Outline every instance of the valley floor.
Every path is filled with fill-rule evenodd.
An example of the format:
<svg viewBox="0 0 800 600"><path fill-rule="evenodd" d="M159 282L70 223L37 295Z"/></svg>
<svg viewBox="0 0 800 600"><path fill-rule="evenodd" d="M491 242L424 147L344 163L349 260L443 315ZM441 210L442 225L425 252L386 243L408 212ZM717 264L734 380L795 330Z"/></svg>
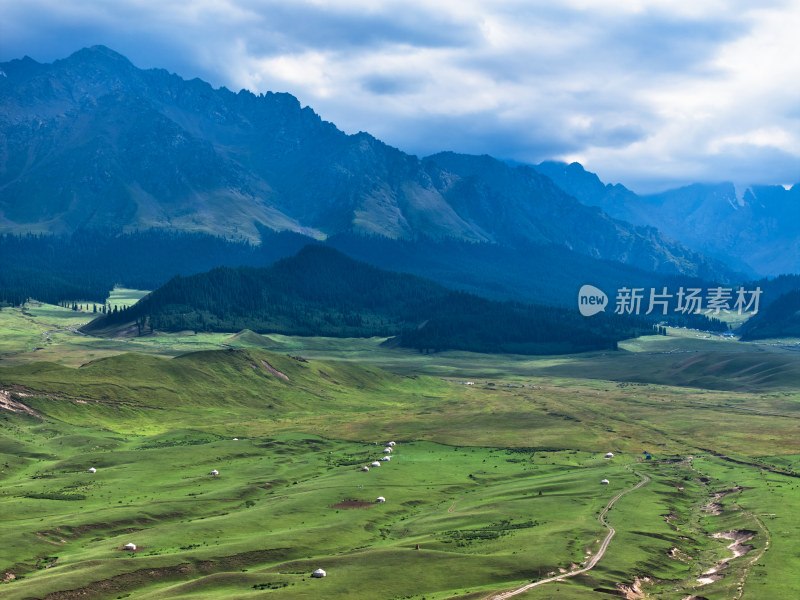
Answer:
<svg viewBox="0 0 800 600"><path fill-rule="evenodd" d="M85 337L73 331L84 316L65 309L36 305L0 311L3 336L0 382L5 405L0 414L0 590L2 598L251 598L272 594L281 598L372 598L401 599L488 598L591 566L587 571L524 590L517 598L795 599L800 593L800 491L800 411L796 355L791 347L742 344L685 331L631 341L620 353L538 358L451 353L423 355L380 347L380 340L332 340L233 335L189 335L110 340ZM598 518L613 498L625 491L603 517L615 532L604 555L593 565L608 532ZM386 455L392 458L365 472L360 469ZM328 572L325 578L310 577L317 567ZM383 453L388 441L397 441L391 453ZM191 349L204 351L168 360Z"/></svg>

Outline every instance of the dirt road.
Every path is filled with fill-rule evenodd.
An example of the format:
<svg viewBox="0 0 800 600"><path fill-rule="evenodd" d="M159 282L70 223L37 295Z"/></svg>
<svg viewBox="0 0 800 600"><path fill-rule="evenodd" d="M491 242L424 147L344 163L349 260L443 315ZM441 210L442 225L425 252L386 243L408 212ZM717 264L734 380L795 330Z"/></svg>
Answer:
<svg viewBox="0 0 800 600"><path fill-rule="evenodd" d="M637 476L643 478L636 485L615 495L607 504L601 512L597 519L607 528L608 532L599 549L592 557L585 566L575 570L564 573L528 584L519 588L488 597L487 600L504 600L524 592L534 587L575 576L588 571L595 567L598 562L602 559L610 543L616 532L614 528L607 522L606 517L607 513L620 498L633 491L647 484L650 480L649 476L633 471Z"/></svg>

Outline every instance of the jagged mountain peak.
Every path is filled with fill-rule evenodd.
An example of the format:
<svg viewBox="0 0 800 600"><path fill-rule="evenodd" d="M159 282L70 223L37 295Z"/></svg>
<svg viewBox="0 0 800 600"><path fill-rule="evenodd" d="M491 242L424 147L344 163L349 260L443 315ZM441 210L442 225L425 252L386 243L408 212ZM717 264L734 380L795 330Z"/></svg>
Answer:
<svg viewBox="0 0 800 600"><path fill-rule="evenodd" d="M658 193L640 196L621 186L603 186L596 174L562 163L547 162L536 166L537 170L551 178L564 190L588 206L597 206L613 217L635 224L656 227L665 235L703 254L723 260L734 268L751 276L771 276L800 272L800 233L796 225L800 220L800 186L785 187L780 185L740 185L732 182L696 183Z"/></svg>
<svg viewBox="0 0 800 600"><path fill-rule="evenodd" d="M599 258L618 260L644 268L725 278L724 269L652 233L611 219L599 211L585 208L530 166L512 167L489 156L468 156L446 151L421 160L384 143L365 132L347 135L289 94L233 92L196 79L188 81L159 69L142 70L106 46L93 46L46 66L23 61L16 67L29 73L26 79L7 78L0 101L0 128L5 151L0 154L0 231L72 231L79 227L130 229L156 227L209 232L235 238L260 239L259 228L295 231L319 238L340 233L359 233L396 239L443 238L502 244L527 243L552 244Z"/></svg>
<svg viewBox="0 0 800 600"><path fill-rule="evenodd" d="M60 61L56 61L57 64L63 61L72 62L79 62L85 64L91 62L126 67L134 67L128 58L104 45L94 45L92 46L83 48L73 53L67 58Z"/></svg>

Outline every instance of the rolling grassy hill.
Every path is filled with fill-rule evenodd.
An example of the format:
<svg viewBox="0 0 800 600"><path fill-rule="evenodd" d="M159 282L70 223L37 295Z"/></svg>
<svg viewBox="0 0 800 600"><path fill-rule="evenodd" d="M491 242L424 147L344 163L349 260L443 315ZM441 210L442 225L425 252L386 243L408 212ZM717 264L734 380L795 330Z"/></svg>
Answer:
<svg viewBox="0 0 800 600"><path fill-rule="evenodd" d="M532 594L579 600L632 582L633 575L648 576L660 597L679 600L695 589L694 576L724 554L724 543L706 535L737 527L757 532L752 544L761 551L769 538L772 548L756 568L737 561L723 579L702 591L708 598L728 598L741 575L765 582L782 599L794 576L794 537L776 534L798 507L792 478L764 468L794 473L800 448L791 437L796 418L736 410L754 399L746 395L656 386L627 386L597 379L483 379L469 387L432 377L404 377L352 364L309 360L249 348L192 353L172 359L130 354L94 361L78 369L39 362L0 369L0 389L38 412L40 417L0 411L0 530L6 543L0 549L0 569L17 577L0 588L4 598L117 598L129 594L144 598L256 598L272 592L288 598L482 598L585 561L605 533L595 515L612 496L639 481L626 465L651 477L653 482L622 499L608 516L619 535L596 570ZM719 501L723 515L712 516L701 509L715 493L738 484L749 488ZM392 459L366 473L359 467L381 456L384 442L397 440ZM762 528L751 514L755 509L777 515ZM308 577L319 566L330 574L320 582ZM699 448L739 457L732 464ZM693 561L669 558L676 546ZM643 448L654 454L654 461L642 461ZM138 545L134 553L122 549L129 541ZM615 460L602 458L610 448Z"/></svg>
<svg viewBox="0 0 800 600"><path fill-rule="evenodd" d="M692 595L718 600L734 597L738 590L792 600L797 581L800 530L796 524L800 445L796 386L791 385L790 352L767 352L729 340L654 336L624 342L629 351L560 357L493 356L451 352L431 356L378 346L379 340L267 338L254 333L156 336L117 341L69 333L47 333L77 367L34 361L37 353L0 365L2 398L34 408L39 417L0 409L0 573L15 575L0 587L2 598L105 598L198 599L280 598L479 599L581 564L606 533L595 516L612 497L640 480L626 465L652 481L616 503L608 518L618 533L598 566L583 575L530 590L522 597L577 600L610 596L638 576L648 593L664 600L681 600ZM5 331L20 320L28 337L88 315L44 306L2 311ZM728 555L727 541L709 535L732 530L753 532L752 550L723 569L721 580L702 586L696 578ZM174 358L130 353L86 361L90 353L129 347L170 355L178 346L236 344L239 348L194 352ZM313 360L310 355L343 356L393 365L403 376L349 362ZM391 460L365 473L358 469L379 457L387 440L397 441ZM417 376L415 370L462 375L457 380ZM308 577L319 566L329 572L323 581ZM261 343L276 344L280 354L252 347ZM122 549L129 541L138 545L134 553Z"/></svg>
<svg viewBox="0 0 800 600"><path fill-rule="evenodd" d="M34 409L72 423L88 423L125 432L163 431L180 426L184 422L214 421L219 432L228 428L233 432L241 429L242 414L257 415L257 420L290 419L299 415L317 414L322 404L325 412L347 413L364 412L383 406L396 406L395 394L413 397L417 394L430 393L444 386L437 379L401 377L373 367L319 362L310 363L301 357L290 357L256 349L229 349L187 354L170 360L136 354L122 354L88 363L77 369L50 363L38 363L4 369L0 381L23 387L26 391L25 403Z"/></svg>

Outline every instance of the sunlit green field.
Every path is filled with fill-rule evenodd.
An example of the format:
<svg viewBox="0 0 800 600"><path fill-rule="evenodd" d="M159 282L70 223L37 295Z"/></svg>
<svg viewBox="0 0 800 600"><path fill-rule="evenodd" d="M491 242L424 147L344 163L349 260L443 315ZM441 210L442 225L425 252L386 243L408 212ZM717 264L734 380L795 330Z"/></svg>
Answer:
<svg viewBox="0 0 800 600"><path fill-rule="evenodd" d="M602 560L589 572L531 589L516 597L574 599L613 597L635 582L654 599L795 599L800 589L800 536L795 523L800 506L800 416L794 351L695 336L683 330L626 342L620 352L557 357L492 356L450 352L429 356L381 345L383 341L299 338L251 333L159 335L112 339L91 338L69 330L92 316L57 307L31 305L0 311L4 356L0 366L0 386L6 401L23 403L39 416L0 411L0 569L15 576L0 586L2 598L252 598L272 594L281 598L481 598L581 566L607 533L596 517L611 498L647 476L650 482L620 499L607 517L617 532ZM726 531L750 532L747 553L731 561L730 541L709 536ZM379 458L387 441L398 442L389 460L365 473L359 468ZM718 581L701 582L705 572L721 564ZM323 580L309 577L317 567L329 572ZM135 553L121 548L129 542L137 544Z"/></svg>
<svg viewBox="0 0 800 600"><path fill-rule="evenodd" d="M594 571L556 584L559 598L591 597L597 589L631 581L634 574L659 580L659 598L680 598L697 587L709 598L726 598L740 576L760 581L767 573L782 575L773 597L790 597L795 567L797 494L776 474L759 475L758 469L728 466L722 459L661 456L646 462L639 454L619 453L609 461L600 452L444 444L399 440L389 461L364 473L359 467L381 457L386 435L375 442L337 440L297 433L233 437L188 428L145 437L7 415L3 425L3 539L15 541L0 549L1 566L20 577L2 590L7 598L39 597L65 590L81 590L95 597L114 597L136 590L137 597L248 597L273 587L286 598L345 597L415 598L486 597L490 592L520 585L584 562L606 532L594 518L612 495L638 481L625 464L651 476L653 482L619 501L608 518L619 531L609 551ZM695 582L700 573L725 555L724 544L705 535L736 528L759 532L753 544L762 551L769 534L773 546L756 569L737 564L730 577L705 587ZM711 517L700 508L715 491L765 478L770 482L763 493L748 489L723 499L724 514ZM554 587L542 586L522 597L553 598ZM777 531L766 531L778 523L791 534L776 547ZM308 577L315 568L325 568L329 576L321 582ZM676 547L694 559L671 559L666 553ZM773 512L756 517L751 502ZM123 550L126 543L136 543L136 553ZM767 523L763 533L754 518Z"/></svg>
<svg viewBox="0 0 800 600"><path fill-rule="evenodd" d="M114 352L125 351L117 344L108 344L98 339L86 339L76 330L97 316L92 310L93 303L82 301L76 301L81 307L90 306L89 310L76 310L34 301L30 301L22 307L5 307L0 310L0 359L7 361L52 360L74 364L80 364L88 359ZM123 288L114 288L107 301L109 305L122 307L132 305L148 292Z"/></svg>
<svg viewBox="0 0 800 600"><path fill-rule="evenodd" d="M72 429L67 436L48 439L56 456L31 460L4 484L3 512L13 524L4 529L4 538L24 540L23 544L0 551L0 561L13 570L35 569L6 589L10 598L80 587L79 582L114 578L133 569L163 569L152 581L132 583L153 590L153 595L202 591L210 597L223 593L254 594L253 585L287 583L286 597L319 597L319 588L336 597L372 597L379 588L383 597L406 596L409 592L445 598L464 586L488 591L495 585L537 576L539 568L550 571L583 560L603 531L594 518L595 509L635 478L619 462L611 465L594 455L576 451L549 453L544 461L529 453L478 447L451 447L425 442L399 442L391 460L365 473L357 468L381 456L383 445L328 440L309 435L282 435L234 440L187 431L156 437L98 436ZM314 582L307 575L320 566L331 572L326 582ZM35 442L53 431L40 425L27 430ZM188 578L170 567L187 563L194 566ZM138 544L136 553L119 550L129 541ZM602 477L612 477L614 485L600 486ZM349 508L345 501L357 501L359 508Z"/></svg>

